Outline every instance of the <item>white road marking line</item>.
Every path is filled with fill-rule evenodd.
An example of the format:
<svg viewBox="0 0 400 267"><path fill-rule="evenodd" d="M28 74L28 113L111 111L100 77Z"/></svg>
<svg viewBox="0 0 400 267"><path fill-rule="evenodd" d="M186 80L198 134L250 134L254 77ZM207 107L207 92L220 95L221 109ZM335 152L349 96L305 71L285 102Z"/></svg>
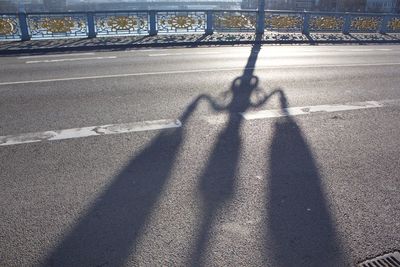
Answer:
<svg viewBox="0 0 400 267"><path fill-rule="evenodd" d="M181 122L178 120L157 120L153 121L149 121L120 124L115 124L69 129L54 131L48 131L32 133L28 133L17 135L0 136L0 146L4 146L28 143L47 141L52 141L87 137L114 134L118 134L143 131L158 130L170 128L178 128L182 126Z"/></svg>
<svg viewBox="0 0 400 267"><path fill-rule="evenodd" d="M340 49L332 51L333 52L364 52L381 51L391 51L394 49Z"/></svg>
<svg viewBox="0 0 400 267"><path fill-rule="evenodd" d="M115 124L68 129L53 131L48 131L4 136L0 136L0 146L5 146L30 143L39 142L61 140L80 138L95 136L127 133L145 131L157 130L182 127L182 123L178 120L156 120L121 124ZM400 99L391 99L393 100L371 101L360 102L345 104L321 105L298 107L294 107L282 109L268 110L240 113L243 118L247 120L251 120L282 117L286 116L309 115L315 113L324 113L355 110L377 108L389 105L400 105ZM201 117L211 124L219 124L228 120L228 115L223 114L221 115L207 116Z"/></svg>
<svg viewBox="0 0 400 267"><path fill-rule="evenodd" d="M400 61L399 63L373 63L339 64L313 65L288 65L266 66L261 66L249 68L244 68L240 67L230 68L203 69L193 70L183 70L171 71L151 72L135 73L117 74L106 75L90 76L74 77L64 78L46 79L38 80L17 81L7 82L1 82L0 85L30 84L35 83L43 83L52 82L69 81L80 80L97 79L118 78L125 77L142 76L155 75L178 74L203 73L223 71L252 70L280 69L288 69L299 68L303 69L314 68L348 67L389 66L396 66L400 65Z"/></svg>
<svg viewBox="0 0 400 267"><path fill-rule="evenodd" d="M376 49L340 49L336 50L331 52L367 52L376 51Z"/></svg>
<svg viewBox="0 0 400 267"><path fill-rule="evenodd" d="M47 55L41 55L23 56L17 58L19 59L23 59L40 58L44 58L61 57L81 56L88 55L95 55L95 53L78 53L76 54L65 54Z"/></svg>
<svg viewBox="0 0 400 267"><path fill-rule="evenodd" d="M114 56L108 56L106 57L95 57L77 58L69 58L61 59L43 60L28 61L24 62L27 64L44 63L52 63L59 62L74 61L78 61L93 60L110 59L114 59L118 57Z"/></svg>
<svg viewBox="0 0 400 267"><path fill-rule="evenodd" d="M157 57L166 56L175 55L171 53L161 53L159 54L150 54L147 56L152 57Z"/></svg>
<svg viewBox="0 0 400 267"><path fill-rule="evenodd" d="M159 51L159 49L136 49L136 50L134 49L132 50L125 50L124 52L128 53L139 52L148 52Z"/></svg>
<svg viewBox="0 0 400 267"><path fill-rule="evenodd" d="M365 109L382 107L383 105L376 101L365 101L367 102L362 102L346 104L328 105L322 105L299 107L291 107L283 109L267 110L249 112L241 113L245 120L253 120L260 119L281 117L288 116L293 116L310 114L315 113L327 113L332 112Z"/></svg>
<svg viewBox="0 0 400 267"><path fill-rule="evenodd" d="M193 52L189 53L187 52L185 53L168 53L150 54L147 56L152 57L156 57L169 56L173 56L190 55L210 55L217 54L221 54L224 52Z"/></svg>

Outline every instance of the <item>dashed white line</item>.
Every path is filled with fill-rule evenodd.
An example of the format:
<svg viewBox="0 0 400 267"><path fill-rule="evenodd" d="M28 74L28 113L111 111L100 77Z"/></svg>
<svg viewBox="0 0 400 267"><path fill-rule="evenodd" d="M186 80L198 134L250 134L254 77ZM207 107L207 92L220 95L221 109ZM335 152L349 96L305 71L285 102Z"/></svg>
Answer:
<svg viewBox="0 0 400 267"><path fill-rule="evenodd" d="M147 56L151 57L155 57L172 56L191 55L210 55L217 54L221 54L224 52L193 52L189 53L185 52L187 53L166 53L150 54Z"/></svg>
<svg viewBox="0 0 400 267"><path fill-rule="evenodd" d="M17 135L0 136L0 146L6 146L13 145L46 141L50 141L70 139L104 135L117 134L145 131L166 129L169 128L177 128L183 126L179 120L156 120L154 121L149 121L120 124L116 124L97 126L69 129L54 131L48 131L32 133L28 133Z"/></svg>
<svg viewBox="0 0 400 267"><path fill-rule="evenodd" d="M105 75L91 76L73 77L61 78L49 79L33 80L19 81L1 82L0 85L10 85L23 84L42 83L53 82L68 81L81 80L96 79L119 78L125 77L144 76L155 75L178 74L203 73L224 71L251 70L284 69L294 69L325 68L350 67L359 67L382 66L399 66L400 62L395 63L366 63L344 64L337 64L315 65L287 65L265 66L260 66L248 68L239 67L229 68L202 69L192 70L183 70L169 71L151 72L133 73L117 74Z"/></svg>
<svg viewBox="0 0 400 267"><path fill-rule="evenodd" d="M142 52L149 52L158 51L161 49L135 49L131 50L126 50L123 52L127 53Z"/></svg>
<svg viewBox="0 0 400 267"><path fill-rule="evenodd" d="M61 130L19 134L15 135L0 136L0 146L6 146L29 143L50 141L70 139L104 135L118 134L145 131L158 130L170 128L177 128L182 127L182 123L178 120L156 120L154 121L149 121L120 124L115 124L68 129ZM375 108L392 105L400 105L400 99L391 99L393 100L371 101L344 104L322 105L295 107L272 110L266 110L241 113L245 120L252 120L281 117L286 116L309 115L315 113L325 113L366 109ZM218 124L226 122L228 116L224 115L202 116L209 124Z"/></svg>
<svg viewBox="0 0 400 267"><path fill-rule="evenodd" d="M252 120L269 118L273 118L287 116L293 116L310 114L315 113L325 113L341 111L346 111L363 109L376 108L384 106L376 101L368 101L366 102L361 102L348 104L326 105L322 105L299 107L291 107L282 109L257 111L241 113L242 116L247 120Z"/></svg>
<svg viewBox="0 0 400 267"><path fill-rule="evenodd" d="M43 60L25 61L26 64L45 63L65 62L70 61L77 61L96 60L109 59L113 59L118 58L115 56L109 56L105 57L93 57L75 58L67 58L61 59Z"/></svg>
<svg viewBox="0 0 400 267"><path fill-rule="evenodd" d="M80 56L93 55L96 53L77 53L75 54L61 54L45 55L41 55L23 56L17 58L19 59L23 59L40 58L45 58L62 57Z"/></svg>

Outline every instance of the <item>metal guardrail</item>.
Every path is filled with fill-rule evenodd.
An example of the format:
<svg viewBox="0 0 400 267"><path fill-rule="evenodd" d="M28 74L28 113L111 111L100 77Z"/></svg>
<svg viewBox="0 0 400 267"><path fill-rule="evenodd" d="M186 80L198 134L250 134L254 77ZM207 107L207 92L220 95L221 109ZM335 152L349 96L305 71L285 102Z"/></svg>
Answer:
<svg viewBox="0 0 400 267"><path fill-rule="evenodd" d="M400 15L390 14L314 12L278 11L268 10L264 11L256 10L157 10L147 11L113 11L91 12L57 13L32 13L0 14L0 40L20 40L83 37L88 37L122 35L148 35L182 33L203 33L210 34L215 31L220 32L251 32L264 33L264 31L295 32L301 32L307 34L311 32L366 33L376 32L383 33L400 33Z"/></svg>

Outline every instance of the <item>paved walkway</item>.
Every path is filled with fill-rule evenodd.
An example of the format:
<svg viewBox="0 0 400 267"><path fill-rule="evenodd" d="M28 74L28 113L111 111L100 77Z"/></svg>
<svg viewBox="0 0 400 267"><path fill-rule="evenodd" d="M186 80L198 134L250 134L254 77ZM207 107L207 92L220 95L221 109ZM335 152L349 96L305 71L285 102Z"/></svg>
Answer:
<svg viewBox="0 0 400 267"><path fill-rule="evenodd" d="M103 49L122 49L132 47L178 46L220 45L227 44L247 44L255 41L256 35L252 33L216 33L211 35L195 34L177 34L150 36L130 36L100 37L91 39L85 38L83 39L77 38L42 40L34 40L22 42L18 41L6 41L0 42L0 54L25 53L76 50ZM400 34L359 33L346 35L341 33L312 33L308 35L300 33L289 33L267 32L262 37L262 43L280 44L329 43L400 43Z"/></svg>

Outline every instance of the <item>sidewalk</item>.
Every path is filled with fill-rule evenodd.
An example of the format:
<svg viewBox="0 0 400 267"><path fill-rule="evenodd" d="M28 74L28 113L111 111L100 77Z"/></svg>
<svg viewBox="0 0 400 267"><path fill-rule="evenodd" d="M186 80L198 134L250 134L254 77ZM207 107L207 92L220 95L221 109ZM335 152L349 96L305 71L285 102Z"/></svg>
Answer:
<svg viewBox="0 0 400 267"><path fill-rule="evenodd" d="M256 35L253 33L215 33L211 35L195 34L176 34L149 36L130 36L100 37L91 39L87 38L82 39L78 38L35 40L27 41L23 42L19 41L0 41L0 54L34 53L64 51L76 51L100 49L122 49L140 47L192 46L211 45L225 45L250 44L254 42ZM392 34L366 33L354 33L347 35L340 33L311 33L307 35L300 33L290 33L266 32L263 36L261 42L268 44L341 44L345 43L356 44L383 43L400 43L400 33Z"/></svg>

